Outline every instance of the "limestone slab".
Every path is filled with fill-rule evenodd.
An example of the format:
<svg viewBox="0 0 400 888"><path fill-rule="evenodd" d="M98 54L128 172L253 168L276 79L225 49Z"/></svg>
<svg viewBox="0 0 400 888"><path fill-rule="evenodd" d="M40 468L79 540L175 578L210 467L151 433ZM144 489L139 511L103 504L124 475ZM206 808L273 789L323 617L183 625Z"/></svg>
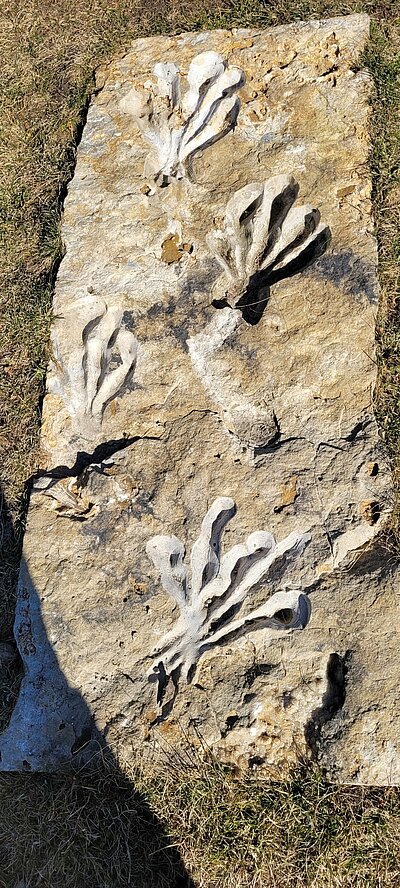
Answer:
<svg viewBox="0 0 400 888"><path fill-rule="evenodd" d="M2 769L58 770L91 757L104 742L121 758L138 756L152 767L172 756L215 754L222 762L276 776L304 757L315 758L335 781L384 784L400 782L399 713L397 682L398 571L384 539L393 496L387 456L372 409L376 374L374 335L378 295L377 248L372 217L368 127L371 82L358 60L368 37L369 17L357 15L263 30L218 31L141 40L99 74L98 92L91 103L65 205L63 231L65 249L54 296L53 350L43 414L43 472L31 496L15 632L26 673L10 725L0 739Z"/></svg>

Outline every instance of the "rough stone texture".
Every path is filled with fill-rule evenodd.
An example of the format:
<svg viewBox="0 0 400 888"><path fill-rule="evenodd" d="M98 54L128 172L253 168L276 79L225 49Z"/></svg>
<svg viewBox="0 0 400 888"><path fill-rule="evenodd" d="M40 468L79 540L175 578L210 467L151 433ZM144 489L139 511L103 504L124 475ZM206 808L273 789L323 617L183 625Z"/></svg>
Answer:
<svg viewBox="0 0 400 888"><path fill-rule="evenodd" d="M213 753L228 763L280 775L300 757L315 757L334 780L377 784L400 783L400 720L396 672L397 567L382 546L382 532L392 501L391 479L371 406L375 382L374 333L377 296L377 255L371 215L368 128L369 78L356 62L368 36L369 18L361 15L262 31L235 30L142 40L100 75L101 90L91 104L65 206L63 229L66 254L59 271L54 304L54 361L49 373L42 438L46 471L31 499L15 633L27 673L9 727L0 739L1 768L54 769L89 757L102 741L91 723L91 714L113 752L155 763L173 755ZM301 188L295 204L316 207L333 235L328 250L303 272L268 284L264 312L258 323L247 323L240 310L224 305L229 286L210 245L210 233L224 230L226 205L236 190L278 176L293 176ZM278 560L248 588L241 607L233 605L223 624L229 629L221 641L192 645L197 597L192 577L192 615L182 621L186 660L196 647L195 667L158 687L147 679L166 633L178 624L183 542L187 562L207 511L218 497L232 497L238 510L225 529L221 547L225 554L256 531L271 531L279 544L292 533L307 535L306 545ZM184 76L194 55L217 50L229 63L226 75L238 80L236 67L246 74L236 126L185 164L160 188L161 150L154 156L132 86L141 92L158 62L176 62ZM281 612L252 624L253 616L278 592L310 602L302 632ZM175 601L146 550L155 535L178 538L159 544L174 552ZM194 548L193 561L210 558L210 576L221 577L217 542L211 554L207 542ZM222 629L219 622L209 625L209 638Z"/></svg>

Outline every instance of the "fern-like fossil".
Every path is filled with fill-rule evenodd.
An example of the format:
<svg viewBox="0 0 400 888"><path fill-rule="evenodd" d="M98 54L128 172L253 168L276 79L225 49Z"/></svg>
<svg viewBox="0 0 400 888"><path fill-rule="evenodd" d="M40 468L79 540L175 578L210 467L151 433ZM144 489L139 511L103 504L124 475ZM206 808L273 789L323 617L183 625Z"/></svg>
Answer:
<svg viewBox="0 0 400 888"><path fill-rule="evenodd" d="M310 538L308 534L293 532L278 544L270 532L256 532L251 534L244 544L236 545L220 558L221 535L225 526L235 513L236 507L232 498L220 497L214 501L203 520L200 534L193 546L191 554L191 579L184 563L185 547L176 536L155 536L147 543L147 553L159 572L163 588L177 603L180 613L177 623L151 653L154 660L149 679L158 681L157 701L162 719L170 712L178 690L179 680L191 681L198 661L206 651L238 638L243 634L262 627L277 630L303 629L311 616L308 596L297 590L279 591L268 597L262 605L249 613L240 616L241 609L250 591L262 581L276 562L293 559L302 553Z"/></svg>
<svg viewBox="0 0 400 888"><path fill-rule="evenodd" d="M151 146L152 151L146 162L145 171L158 185L165 186L175 179L183 179L190 171L190 163L195 153L218 141L235 126L240 105L236 92L243 84L245 79L241 70L228 64L219 53L208 51L195 56L188 69L186 89L182 90L183 80L178 67L172 62L156 64L154 68L156 82L147 82L142 89L132 88L120 103L121 110L133 116L144 137Z"/></svg>
<svg viewBox="0 0 400 888"><path fill-rule="evenodd" d="M88 308L89 318L83 329L80 346L71 352L65 362L55 354L55 365L62 370L52 377L49 387L50 391L61 396L70 414L75 438L92 441L95 439L99 432L104 411L107 405L120 394L132 377L136 366L137 350L137 341L133 334L122 324L123 312L120 308L109 308L102 299L94 299Z"/></svg>
<svg viewBox="0 0 400 888"><path fill-rule="evenodd" d="M329 243L331 235L330 228L320 221L320 211L310 205L294 206L300 188L292 176L280 175L261 183L251 183L237 191L227 203L223 230L215 230L208 235L207 243L227 276L228 285L225 304L241 310L244 318L248 323L255 324L259 321L268 300L271 286L281 280L302 271L324 253Z"/></svg>

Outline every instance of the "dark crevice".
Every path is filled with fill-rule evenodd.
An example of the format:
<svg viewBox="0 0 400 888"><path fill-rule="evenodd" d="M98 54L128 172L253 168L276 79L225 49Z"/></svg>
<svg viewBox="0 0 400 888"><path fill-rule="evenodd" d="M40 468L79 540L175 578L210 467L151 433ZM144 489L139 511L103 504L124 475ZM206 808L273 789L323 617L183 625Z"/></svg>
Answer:
<svg viewBox="0 0 400 888"><path fill-rule="evenodd" d="M214 308L221 309L230 307L228 302L226 298L222 298L220 299L213 299L211 303L211 304Z"/></svg>
<svg viewBox="0 0 400 888"><path fill-rule="evenodd" d="M234 605L233 605L220 617L214 621L210 625L210 635L214 634L218 631L236 615L240 610L242 606L242 602L240 602ZM231 589L229 589L227 594L214 602L214 607L219 608L221 604L221 601L225 601ZM210 607L209 614L212 614L212 607Z"/></svg>
<svg viewBox="0 0 400 888"><path fill-rule="evenodd" d="M239 720L239 716L236 712L234 714L227 716L225 721L225 725L221 729L221 736L222 738L226 737L228 733L232 730Z"/></svg>
<svg viewBox="0 0 400 888"><path fill-rule="evenodd" d="M263 192L261 191L257 197L248 205L241 215L239 219L239 225L246 230L248 226L249 221L252 222L257 211L261 205L263 198Z"/></svg>
<svg viewBox="0 0 400 888"><path fill-rule="evenodd" d="M293 276L303 271L324 254L331 239L331 233L329 228L325 228L299 255L280 269L271 269L268 278L268 286L272 286L282 280ZM276 262L280 261L278 256Z"/></svg>
<svg viewBox="0 0 400 888"><path fill-rule="evenodd" d="M251 756L248 760L248 766L250 770L254 770L258 767L260 767L265 764L265 759L262 757L258 755L253 755L255 756Z"/></svg>
<svg viewBox="0 0 400 888"><path fill-rule="evenodd" d="M288 254L302 245L316 230L320 221L320 213L318 209L314 209L305 215L303 232L301 232L279 252L273 264L275 269L285 258ZM302 261L301 268L306 267Z"/></svg>
<svg viewBox="0 0 400 888"><path fill-rule="evenodd" d="M290 182L283 190L283 191L274 198L272 202L269 223L269 229L270 235L264 253L261 258L262 262L265 258L267 252L279 237L281 227L296 200L299 193L299 184L295 182Z"/></svg>
<svg viewBox="0 0 400 888"><path fill-rule="evenodd" d="M270 297L270 290L267 283L266 272L260 271L251 276L246 289L236 304L236 308L241 310L244 321L250 325L254 326L258 324L261 319Z"/></svg>
<svg viewBox="0 0 400 888"><path fill-rule="evenodd" d="M251 688L255 681L258 677L268 675L278 667L274 664L262 663L255 663L250 669L246 671L244 683L246 688Z"/></svg>
<svg viewBox="0 0 400 888"><path fill-rule="evenodd" d="M329 656L326 675L327 681L327 688L322 698L321 705L313 711L305 727L305 739L311 751L314 760L317 760L321 742L321 737L324 725L333 719L338 712L342 709L346 698L346 685L347 675L352 655L352 651L346 651L343 657L334 652Z"/></svg>
<svg viewBox="0 0 400 888"><path fill-rule="evenodd" d="M181 666L172 669L170 675L166 672L163 661L157 663L157 671L148 678L151 681L157 680L157 705L160 711L156 718L150 723L150 727L154 727L166 720L172 711L173 707L179 688L179 683L181 672Z"/></svg>
<svg viewBox="0 0 400 888"><path fill-rule="evenodd" d="M362 421L356 424L349 434L344 438L345 441L350 443L354 442L360 433L366 430L369 425L371 424L371 420L365 420L367 421Z"/></svg>
<svg viewBox="0 0 400 888"><path fill-rule="evenodd" d="M76 737L76 739L71 748L71 753L73 756L82 751L86 746L92 742L93 738L93 733L90 727L88 726L83 729L80 735Z"/></svg>
<svg viewBox="0 0 400 888"><path fill-rule="evenodd" d="M280 436L280 432L277 432L276 436L266 445L260 446L254 448L254 457L265 455L276 452L279 449L285 445L289 444L296 441L307 441L307 439L300 437L295 436L287 438L282 439Z"/></svg>

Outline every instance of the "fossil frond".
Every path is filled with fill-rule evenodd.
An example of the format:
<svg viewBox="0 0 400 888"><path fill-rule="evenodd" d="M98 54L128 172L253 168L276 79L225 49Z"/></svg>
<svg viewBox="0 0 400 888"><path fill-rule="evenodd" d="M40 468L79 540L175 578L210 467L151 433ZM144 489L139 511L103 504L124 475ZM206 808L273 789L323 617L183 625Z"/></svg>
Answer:
<svg viewBox="0 0 400 888"><path fill-rule="evenodd" d="M220 549L222 531L236 511L235 502L227 496L216 499L204 518L199 536L192 547L190 580L184 564L185 547L176 537L160 536L154 537L147 543L147 552L160 575L163 588L179 605L180 615L172 629L160 642L152 652L154 660L149 678L158 682L158 701L160 705L160 718L165 716L166 712L162 705L166 688L171 682L175 690L168 698L168 712L178 691L179 678L190 681L198 661L206 650L237 638L247 631L263 628L282 630L305 628L310 616L310 604L306 595L299 591L278 591L268 597L260 607L240 617L240 611L249 594L267 577L273 565L281 561L285 566L302 553L310 538L308 534L293 532L278 544L270 532L256 532L251 534L244 544L236 545L221 557Z"/></svg>
<svg viewBox="0 0 400 888"><path fill-rule="evenodd" d="M293 275L305 269L324 253L329 243L331 235L330 229L320 221L320 211L309 205L294 207L299 188L293 177L283 175L274 177L262 183L252 183L237 191L229 201L226 207L223 230L216 230L208 235L207 240L209 246L228 278L227 301L231 307L242 309L243 317L250 323L258 323L269 297L270 287L282 279Z"/></svg>
<svg viewBox="0 0 400 888"><path fill-rule="evenodd" d="M243 85L245 78L241 70L228 64L217 52L202 52L193 58L188 70L186 90L182 94L183 78L177 66L172 62L156 64L154 68L156 82L146 82L141 90L131 89L120 104L121 110L133 116L144 137L151 145L152 153L147 162L155 182L160 185L166 186L174 179L182 179L187 175L191 160L196 153L219 140L235 126L240 105L236 92Z"/></svg>
<svg viewBox="0 0 400 888"><path fill-rule="evenodd" d="M62 397L71 416L75 433L85 439L91 439L100 427L104 411L109 402L118 396L133 376L136 364L137 352L137 339L122 323L123 311L118 308L109 308L103 300L95 299L90 307L91 318L86 323L82 332L82 345L72 353L65 362L58 360L62 370L53 384L53 390Z"/></svg>

